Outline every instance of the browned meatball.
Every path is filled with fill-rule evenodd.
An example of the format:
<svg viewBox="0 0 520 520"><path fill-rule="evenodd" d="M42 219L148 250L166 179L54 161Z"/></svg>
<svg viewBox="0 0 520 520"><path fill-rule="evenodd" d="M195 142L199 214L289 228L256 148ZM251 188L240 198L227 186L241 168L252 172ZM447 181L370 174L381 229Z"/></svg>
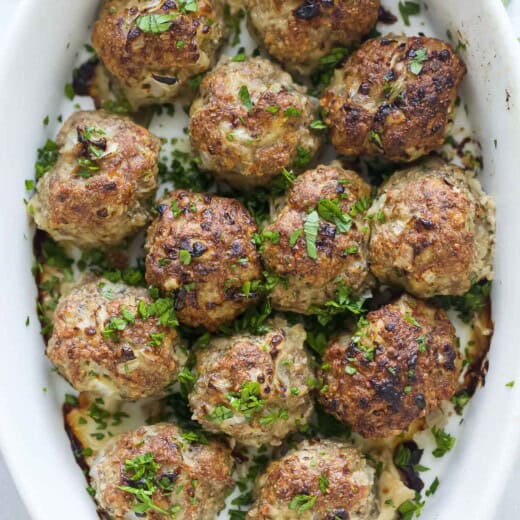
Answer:
<svg viewBox="0 0 520 520"><path fill-rule="evenodd" d="M252 242L253 236L257 229L253 219L238 200L178 190L171 193L159 203L158 209L160 214L148 229L146 245L146 279L148 283L158 287L165 292L175 292L175 307L180 322L194 327L202 326L211 331L217 330L221 324L232 320L247 308L249 304L255 302L255 291L244 290L245 283L261 279L262 275L258 254Z"/></svg>
<svg viewBox="0 0 520 520"><path fill-rule="evenodd" d="M77 111L65 123L56 140L59 150L59 156L56 165L38 181L36 193L29 203L29 211L33 216L38 228L45 230L57 241L70 243L81 248L103 247L120 243L123 239L135 233L149 221L149 202L156 191L160 140L144 128L125 118L100 111Z"/></svg>
<svg viewBox="0 0 520 520"><path fill-rule="evenodd" d="M58 370L75 389L117 399L132 400L154 396L162 396L168 387L175 382L177 375L187 359L175 328L176 323L171 303L169 316L165 307L158 312L146 289L126 286L120 283L114 284L102 278L76 287L61 299L55 311L53 332L47 347L47 354Z"/></svg>
<svg viewBox="0 0 520 520"><path fill-rule="evenodd" d="M369 250L371 271L383 282L402 287L411 293L424 298L440 295L459 295L468 291L473 283L484 278L493 279L494 228L494 203L482 190L480 184L473 174L439 160L429 160L423 164L395 173L381 186L378 196L370 211L373 216Z"/></svg>
<svg viewBox="0 0 520 520"><path fill-rule="evenodd" d="M283 319L270 322L270 331L261 336L241 335L212 339L209 345L198 350L196 367L197 381L188 399L195 418L206 429L216 432L224 432L243 444L253 446L265 444L279 445L287 434L305 426L313 410L309 382L313 377L309 356L304 349L305 331L300 324L289 326Z"/></svg>
<svg viewBox="0 0 520 520"><path fill-rule="evenodd" d="M246 0L252 26L269 53L271 54L289 69L304 74L308 73L320 64L320 60L338 46L346 46L358 40L372 29L377 22L380 0Z"/></svg>
<svg viewBox="0 0 520 520"><path fill-rule="evenodd" d="M219 441L211 440L206 444L195 443L188 440L176 425L165 423L159 423L122 434L112 439L97 455L90 469L91 485L95 492L94 496L100 508L112 520L127 520L141 518L145 520L160 520L173 517L177 520L213 520L225 504L225 498L234 485L231 475L233 463L229 449ZM151 503L154 507L144 507L145 503ZM151 490L151 495L145 495Z"/></svg>
<svg viewBox="0 0 520 520"><path fill-rule="evenodd" d="M195 2L164 0L143 3L139 0L107 0L102 7L99 19L94 26L92 37L93 45L104 65L119 83L132 107L136 109L143 105L168 102L175 97L191 78L211 68L226 32L221 1L214 0L199 0Z"/></svg>
<svg viewBox="0 0 520 520"><path fill-rule="evenodd" d="M466 73L466 67L450 45L434 38L420 37L387 37L369 40L360 47L335 74L332 84L322 97L321 104L326 114L325 121L330 127L332 142L338 152L348 156L381 156L391 161L411 162L443 145L448 124L457 96L457 88Z"/></svg>
<svg viewBox="0 0 520 520"><path fill-rule="evenodd" d="M291 77L278 66L262 58L253 58L243 62L233 62L225 59L210 73L206 76L202 84L200 97L192 104L189 130L193 150L200 156L202 168L211 171L217 178L243 188L267 184L285 168L301 169L317 152L321 143L320 133L310 128L311 123L318 118L319 101L307 95L304 88L294 83Z"/></svg>
<svg viewBox="0 0 520 520"><path fill-rule="evenodd" d="M247 520L313 520L317 519L328 520L342 519L357 520L376 520L379 511L375 490L375 470L369 466L360 451L343 442L314 439L302 443L281 459L271 462L264 473L258 478L254 489L255 501L247 516Z"/></svg>
<svg viewBox="0 0 520 520"><path fill-rule="evenodd" d="M270 295L274 308L303 313L313 312L314 307L323 305L327 300L334 299L337 289L342 285L359 294L367 287L369 278L367 259L367 250L369 231L365 213L369 206L371 189L355 172L342 169L338 162L328 166L320 166L305 173L296 179L287 196L287 202L264 233L266 238L262 247L264 262L268 270L282 278ZM311 220L316 227L317 233L315 239L304 232L311 229Z"/></svg>
<svg viewBox="0 0 520 520"><path fill-rule="evenodd" d="M416 418L423 417L437 408L443 400L449 400L456 390L460 366L455 330L444 311L404 294L396 301L368 314L366 319L362 317L354 334L344 334L331 342L324 356L320 375L323 379L324 388L319 397L326 410L366 438L379 438L393 436L405 431Z"/></svg>

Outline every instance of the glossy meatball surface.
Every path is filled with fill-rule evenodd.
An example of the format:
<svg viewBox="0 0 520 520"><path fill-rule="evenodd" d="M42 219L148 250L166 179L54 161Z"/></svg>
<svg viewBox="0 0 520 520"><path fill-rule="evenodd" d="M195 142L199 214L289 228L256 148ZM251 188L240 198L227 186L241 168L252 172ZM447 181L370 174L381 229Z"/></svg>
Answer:
<svg viewBox="0 0 520 520"><path fill-rule="evenodd" d="M300 168L314 156L322 142L319 132L310 128L311 123L318 118L319 102L307 95L304 88L298 85L278 66L262 58L251 58L244 62L233 62L226 58L203 80L199 97L191 106L189 127L192 149L200 156L202 168L212 172L217 178L243 188L266 184L284 168Z"/></svg>
<svg viewBox="0 0 520 520"><path fill-rule="evenodd" d="M233 464L229 449L219 442L211 440L206 444L192 443L183 436L183 431L173 424L161 423L150 426L144 426L134 431L122 434L112 439L96 457L90 469L91 485L95 491L95 499L104 513L114 520L160 520L164 518L174 518L178 520L213 520L224 506L225 498L234 485L231 474ZM148 497L153 507L147 507L139 494L139 489L149 493Z"/></svg>
<svg viewBox="0 0 520 520"><path fill-rule="evenodd" d="M145 288L129 287L120 283L115 284L103 279L98 279L76 287L68 294L62 297L55 311L53 332L47 347L47 355L61 373L75 389L117 399L134 400L147 397L164 395L166 388L175 381L186 360L186 356L179 342L173 313L167 314L161 306L166 302L153 302Z"/></svg>
<svg viewBox="0 0 520 520"><path fill-rule="evenodd" d="M306 425L307 421L313 410L308 381L314 376L310 366L310 359L304 348L305 331L301 325L290 326L283 320L275 320L266 334L260 336L242 335L212 339L209 345L198 350L196 368L197 380L189 399L194 418L207 430L226 433L242 444L254 446L265 444L279 445L288 433Z"/></svg>
<svg viewBox="0 0 520 520"><path fill-rule="evenodd" d="M302 313L312 312L314 307L319 307L335 297L338 287L345 286L355 293L362 292L370 282L367 261L367 250L369 231L365 213L370 204L371 189L356 172L343 169L337 162L329 166L320 166L303 174L296 179L287 196L287 201L266 230L273 239L266 239L262 246L262 257L267 269L280 277L280 281L270 295L273 306L278 309ZM310 234L313 228L316 232L315 238Z"/></svg>
<svg viewBox="0 0 520 520"><path fill-rule="evenodd" d="M93 29L92 43L104 65L122 86L128 100L134 109L144 105L171 101L193 77L210 69L226 32L221 1L213 0L200 0L193 2L166 0L108 0L103 5L100 16Z"/></svg>
<svg viewBox="0 0 520 520"><path fill-rule="evenodd" d="M383 282L399 286L420 297L430 297L436 295L459 295L468 291L473 283L484 278L491 279L493 275L494 227L494 205L492 199L484 194L478 181L472 173L438 160L431 160L423 164L395 173L381 187L377 198L371 210L373 217L369 252L372 273Z"/></svg>
<svg viewBox="0 0 520 520"><path fill-rule="evenodd" d="M429 305L408 295L403 295L396 301L370 313L359 321L357 329L353 334L344 334L330 343L323 358L324 369L319 371L326 389L318 396L326 410L343 422L351 426L354 431L368 438L379 438L393 436L407 430L412 421L429 413L437 408L442 401L450 399L456 390L460 366L455 329L443 310Z"/></svg>
<svg viewBox="0 0 520 520"><path fill-rule="evenodd" d="M255 292L244 291L244 284L263 278L258 254L252 242L256 227L253 219L238 200L179 190L171 193L159 203L158 209L160 214L148 229L146 245L146 280L166 293L175 292L175 308L180 322L192 326L202 326L211 331L217 330L220 325L233 319L246 309L248 305L255 302Z"/></svg>
<svg viewBox="0 0 520 520"><path fill-rule="evenodd" d="M59 150L59 156L56 165L40 179L36 188L36 193L29 203L29 211L32 215L38 228L45 230L57 241L70 243L82 248L104 247L117 244L143 227L149 221L149 202L156 191L160 140L144 128L125 118L100 111L77 111L65 122L56 140Z"/></svg>
<svg viewBox="0 0 520 520"><path fill-rule="evenodd" d="M266 470L255 483L254 494L256 500L246 518L250 520L305 520L324 519L375 520L378 516L378 508L375 492L375 470L367 464L366 460L358 450L345 443L337 441L316 439L303 442L285 456L270 463Z"/></svg>
<svg viewBox="0 0 520 520"><path fill-rule="evenodd" d="M321 60L335 48L348 45L358 40L376 25L380 4L380 0L247 0L251 25L268 52L290 70L305 74L318 66Z"/></svg>
<svg viewBox="0 0 520 520"><path fill-rule="evenodd" d="M321 98L321 105L326 114L324 120L330 126L332 142L338 153L349 156L363 155L381 157L398 162L411 162L441 146L446 136L449 121L457 96L457 88L466 73L466 67L450 45L434 38L420 37L398 37L388 36L367 41L349 58L342 68L337 70L331 85Z"/></svg>

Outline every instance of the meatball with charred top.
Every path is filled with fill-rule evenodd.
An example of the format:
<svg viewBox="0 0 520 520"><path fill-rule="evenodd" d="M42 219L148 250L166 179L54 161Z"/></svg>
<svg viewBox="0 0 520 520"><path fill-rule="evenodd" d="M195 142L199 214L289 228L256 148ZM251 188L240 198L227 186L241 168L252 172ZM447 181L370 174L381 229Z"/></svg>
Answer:
<svg viewBox="0 0 520 520"><path fill-rule="evenodd" d="M279 445L287 434L305 426L313 410L309 382L313 377L309 357L304 348L305 332L301 324L290 326L283 320L276 319L270 325L270 331L261 336L243 335L215 338L208 345L197 352L196 374L198 379L189 397L193 417L209 431L226 433L244 445L257 446L264 444Z"/></svg>
<svg viewBox="0 0 520 520"><path fill-rule="evenodd" d="M369 285L369 274L367 262L367 251L369 228L364 215L370 204L371 188L355 172L343 169L337 162L328 166L321 166L306 172L296 179L287 196L287 202L262 234L263 242L261 249L264 262L268 270L277 275L280 280L270 295L273 306L278 309L302 313L311 313L335 297L339 286L358 295Z"/></svg>
<svg viewBox="0 0 520 520"><path fill-rule="evenodd" d="M158 210L160 214L148 229L146 245L146 279L148 283L158 287L165 293L175 292L175 308L180 322L193 327L202 326L211 331L217 330L219 326L232 320L256 300L255 283L261 281L262 273L258 254L252 240L257 229L253 219L238 200L206 194L201 194L184 191L174 191L159 203Z"/></svg>
<svg viewBox="0 0 520 520"><path fill-rule="evenodd" d="M337 70L331 85L321 98L321 105L326 115L324 120L330 126L332 142L338 153L349 156L361 155L384 158L396 162L411 162L435 150L444 143L448 126L457 96L457 89L466 72L466 67L450 45L434 38L420 37L398 37L388 36L367 41L349 58L342 68Z"/></svg>
<svg viewBox="0 0 520 520"><path fill-rule="evenodd" d="M408 295L403 295L396 301L368 314L359 320L357 330L352 334L344 334L330 343L324 355L320 376L323 380L324 388L318 397L326 410L343 422L351 426L354 431L368 438L385 438L405 432L415 419L425 416L437 408L443 400L449 400L456 390L460 366L460 362L455 331L444 310L429 305Z"/></svg>
<svg viewBox="0 0 520 520"><path fill-rule="evenodd" d="M152 300L146 289L132 287L100 279L77 286L68 294L62 297L55 311L53 332L47 347L47 355L60 372L75 389L121 400L136 400L141 398L163 396L168 386L175 382L178 374L186 362L186 355L178 337L172 301L166 300Z"/></svg>
<svg viewBox="0 0 520 520"><path fill-rule="evenodd" d="M193 151L200 156L202 168L210 171L219 179L240 188L266 184L284 168L294 168L299 169L312 159L321 144L320 133L311 128L312 121L316 120L319 104L317 100L307 95L304 88L294 83L289 75L278 66L262 58L252 58L244 62L233 62L226 58L202 81L200 96L191 106L189 130Z"/></svg>
<svg viewBox="0 0 520 520"><path fill-rule="evenodd" d="M55 142L60 149L56 165L39 180L36 191L28 206L38 228L45 230L57 241L70 243L82 248L106 247L117 244L143 227L149 221L149 202L156 191L160 140L144 128L134 123L129 119L100 111L77 111L66 121Z"/></svg>
<svg viewBox="0 0 520 520"><path fill-rule="evenodd" d="M90 477L95 499L102 511L112 520L128 520L133 519L158 520L164 518L174 518L178 520L213 520L225 504L225 499L234 486L231 476L233 463L229 449L217 440L210 440L203 444L191 441L187 435L174 424L159 423L122 434L112 439L96 456L90 469Z"/></svg>
<svg viewBox="0 0 520 520"><path fill-rule="evenodd" d="M375 472L358 450L343 442L331 440L314 439L303 442L285 456L270 463L266 470L255 483L254 492L255 501L246 518L250 520L312 520L316 519L329 520L341 519L358 520L376 520L379 511L375 490Z"/></svg>
<svg viewBox="0 0 520 520"><path fill-rule="evenodd" d="M425 298L437 295L460 295L468 291L473 283L481 279L493 279L494 223L495 210L492 199L484 194L478 181L472 172L466 172L456 166L435 159L394 174L381 186L378 196L370 211L373 215L371 236L369 249L371 270L380 281L401 287L417 296Z"/></svg>
<svg viewBox="0 0 520 520"><path fill-rule="evenodd" d="M380 0L246 0L249 11L251 25L268 52L290 70L302 74L307 74L323 62L333 49L351 44L357 41L374 27L377 22Z"/></svg>
<svg viewBox="0 0 520 520"><path fill-rule="evenodd" d="M92 43L103 64L119 85L134 110L144 105L167 102L180 93L182 88L198 75L210 69L215 61L217 52L226 33L222 3L217 0L199 0L195 2L183 0L107 0L102 7L99 19L94 25Z"/></svg>

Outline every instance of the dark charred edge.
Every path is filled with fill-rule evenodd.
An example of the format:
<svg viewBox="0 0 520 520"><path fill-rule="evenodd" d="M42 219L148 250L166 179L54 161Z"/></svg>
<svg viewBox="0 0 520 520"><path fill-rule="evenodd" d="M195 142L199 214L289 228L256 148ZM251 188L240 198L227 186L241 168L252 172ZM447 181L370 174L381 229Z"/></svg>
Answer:
<svg viewBox="0 0 520 520"><path fill-rule="evenodd" d="M91 96L91 90L92 82L96 69L100 62L99 58L93 57L79 66L79 68L74 71L72 85L75 94L79 96Z"/></svg>
<svg viewBox="0 0 520 520"><path fill-rule="evenodd" d="M416 468L416 465L420 463L424 450L419 448L417 444L413 441L407 441L401 444L405 448L410 451L410 458L405 466L396 466L400 475L401 479L406 486L414 491L419 492L424 488L424 483L421 478L419 473ZM398 445L394 452L394 457L395 459L395 454L400 445Z"/></svg>
<svg viewBox="0 0 520 520"><path fill-rule="evenodd" d="M89 473L90 469L83 454L83 446L80 440L75 435L71 426L70 427L68 416L73 410L81 408L79 404L73 405L65 402L62 406L62 412L65 430L70 442L70 445L76 462L81 469L86 481L87 486L90 486L91 480ZM98 516L101 520L111 520L98 506L93 497L91 497L95 505Z"/></svg>
<svg viewBox="0 0 520 520"><path fill-rule="evenodd" d="M45 232L39 229L36 229L33 239L33 251L37 266L44 266L43 247L43 243L51 237ZM40 308L43 308L44 302L44 295L41 289L42 277L42 271L37 267L33 267L33 274L37 288L36 307L36 312L40 325L42 331L45 325L42 319ZM42 334L45 346L46 346L50 338L50 333L46 334Z"/></svg>
<svg viewBox="0 0 520 520"><path fill-rule="evenodd" d="M487 297L485 305L475 318L484 323L491 332L489 335L480 335L477 330L473 327L472 334L472 338L475 342L475 346L471 351L473 359L464 375L464 381L461 389L457 393L465 392L468 398L471 398L479 387L484 387L489 366L489 362L488 355L490 348L494 330L494 323L492 319L492 306L490 297Z"/></svg>
<svg viewBox="0 0 520 520"><path fill-rule="evenodd" d="M88 485L90 483L90 479L88 475L89 469L90 469L83 454L83 449L84 447L81 442L76 436L73 431L73 428L70 426L68 417L71 412L76 409L80 409L80 405L73 405L65 402L62 406L62 410L65 430L69 439L71 448L76 461L82 470L86 477Z"/></svg>
<svg viewBox="0 0 520 520"><path fill-rule="evenodd" d="M381 23L389 25L392 24L396 23L398 20L397 16L395 15L388 9L383 6L379 6L378 18L378 22Z"/></svg>

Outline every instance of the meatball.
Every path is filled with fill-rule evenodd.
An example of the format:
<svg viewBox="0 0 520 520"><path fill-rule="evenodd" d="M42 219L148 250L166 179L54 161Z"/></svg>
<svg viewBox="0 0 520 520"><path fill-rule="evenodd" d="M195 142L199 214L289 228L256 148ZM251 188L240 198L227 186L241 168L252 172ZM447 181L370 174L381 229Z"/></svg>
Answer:
<svg viewBox="0 0 520 520"><path fill-rule="evenodd" d="M278 66L263 58L253 58L243 62L235 62L224 59L202 82L200 96L191 106L189 131L194 152L200 156L202 168L210 171L219 179L241 188L268 184L271 179L280 173L283 168L300 168L309 162L316 153L321 143L320 133L309 127L317 117L319 106L318 100L306 95L304 88L298 85Z"/></svg>
<svg viewBox="0 0 520 520"><path fill-rule="evenodd" d="M287 196L287 202L263 234L266 238L262 246L263 260L267 268L281 279L270 295L273 306L278 309L302 313L311 313L327 301L334 298L339 287L343 286L357 294L366 289L369 282L369 274L367 262L369 230L364 214L369 205L371 189L355 172L342 169L338 162L327 166L321 166L306 172L296 179ZM315 237L311 235L314 229Z"/></svg>
<svg viewBox="0 0 520 520"><path fill-rule="evenodd" d="M372 231L369 248L371 270L380 281L404 288L414 295L425 298L437 295L459 295L468 291L473 283L484 278L491 279L493 275L494 227L494 206L491 198L484 194L478 181L472 174L439 160L430 160L423 164L395 173L380 188L378 197L372 208Z"/></svg>
<svg viewBox="0 0 520 520"><path fill-rule="evenodd" d="M226 33L221 2L214 0L199 0L195 2L164 0L156 0L143 3L138 0L108 0L103 5L99 20L95 23L92 35L92 43L104 65L120 85L133 108L137 110L140 106L171 101L196 76L209 70L215 62L217 52Z"/></svg>
<svg viewBox="0 0 520 520"><path fill-rule="evenodd" d="M348 46L370 32L377 22L380 0L247 0L251 25L268 52L290 70L305 75L322 63L324 57L339 46Z"/></svg>
<svg viewBox="0 0 520 520"><path fill-rule="evenodd" d="M76 287L68 294L62 297L55 311L53 332L47 347L47 355L61 373L75 389L121 400L136 400L141 398L162 396L169 385L173 383L186 361L184 349L179 343L172 303L167 300L152 300L146 289L127 286L121 283L112 283L102 278Z"/></svg>
<svg viewBox="0 0 520 520"><path fill-rule="evenodd" d="M338 153L349 156L361 155L385 158L390 161L411 162L441 146L444 142L450 117L457 97L457 88L466 73L466 67L449 44L436 39L424 37L388 37L369 40L360 47L335 74L332 84L322 97L321 104L326 115L324 121L330 126L332 142Z"/></svg>
<svg viewBox="0 0 520 520"><path fill-rule="evenodd" d="M396 301L369 313L366 318L359 319L357 330L352 334L344 334L330 343L324 355L320 375L323 379L324 388L319 397L326 410L351 427L356 432L367 438L382 438L399 434L407 430L412 421L433 411L440 405L441 401L450 399L457 388L457 382L460 371L460 363L455 330L444 311L405 294Z"/></svg>
<svg viewBox="0 0 520 520"><path fill-rule="evenodd" d="M313 410L308 381L313 378L309 356L303 346L306 336L301 324L290 326L283 320L276 319L271 325L269 332L261 336L241 335L230 337L214 338L207 347L201 348L197 353L196 373L197 380L189 399L194 418L207 430L226 433L244 445L259 446L263 444L279 445L287 434L305 425Z"/></svg>
<svg viewBox="0 0 520 520"><path fill-rule="evenodd" d="M59 157L54 167L39 180L36 193L29 203L29 211L32 215L38 228L45 230L57 241L70 243L82 248L106 247L117 244L143 227L149 220L148 203L156 191L160 140L145 129L137 125L127 118L113 115L101 110L75 112L65 123L56 140L59 150Z"/></svg>
<svg viewBox="0 0 520 520"><path fill-rule="evenodd" d="M177 426L167 423L159 423L122 434L112 439L96 457L90 469L91 485L95 492L94 496L101 509L111 520L126 520L139 518L151 520L170 518L177 520L213 520L225 504L225 498L234 486L231 476L232 462L230 451L219 441L209 439L208 444L191 443Z"/></svg>
<svg viewBox="0 0 520 520"><path fill-rule="evenodd" d="M362 520L374 520L379 517L375 491L375 470L367 464L366 460L358 450L343 442L316 439L303 442L281 459L271 462L264 473L256 481L254 491L255 501L246 518L250 520L268 520L289 519L308 520L318 519L329 520L339 519Z"/></svg>
<svg viewBox="0 0 520 520"><path fill-rule="evenodd" d="M193 327L202 326L211 331L215 331L224 323L232 320L256 300L256 293L251 287L263 277L257 251L252 242L253 236L257 229L253 219L238 200L178 190L171 193L159 203L158 210L160 214L148 229L146 245L146 279L148 283L158 287L164 292L175 292L175 308L180 322Z"/></svg>

